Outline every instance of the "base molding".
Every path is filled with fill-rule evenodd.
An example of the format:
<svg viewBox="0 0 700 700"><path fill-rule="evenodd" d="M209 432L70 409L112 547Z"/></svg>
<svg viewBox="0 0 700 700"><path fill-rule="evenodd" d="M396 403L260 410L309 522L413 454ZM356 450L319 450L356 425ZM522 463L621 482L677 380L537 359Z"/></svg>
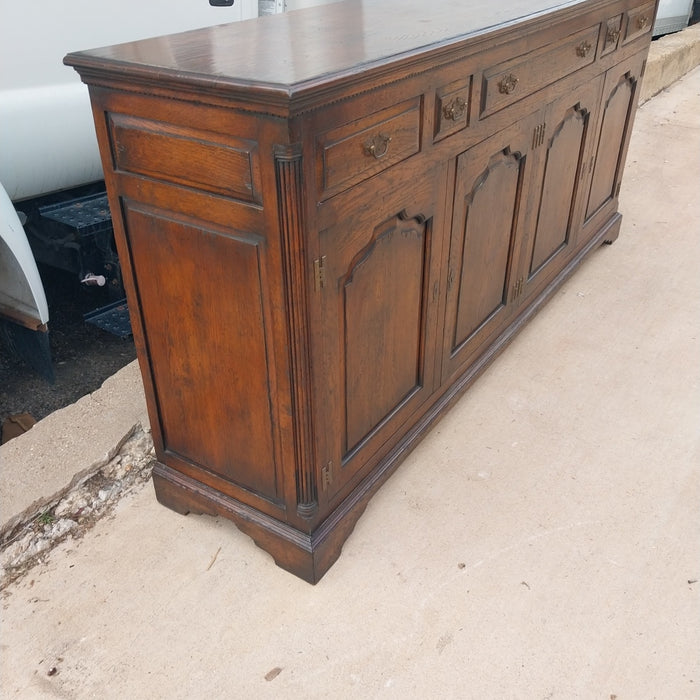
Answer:
<svg viewBox="0 0 700 700"><path fill-rule="evenodd" d="M153 481L157 500L163 505L183 515L192 514L217 515L229 519L244 533L252 538L256 545L270 554L277 565L311 584L317 583L339 557L343 545L365 508L368 501L379 485L364 493L362 498L356 499L348 498L311 534L302 532L290 525L258 511L160 462L156 462L153 471Z"/></svg>

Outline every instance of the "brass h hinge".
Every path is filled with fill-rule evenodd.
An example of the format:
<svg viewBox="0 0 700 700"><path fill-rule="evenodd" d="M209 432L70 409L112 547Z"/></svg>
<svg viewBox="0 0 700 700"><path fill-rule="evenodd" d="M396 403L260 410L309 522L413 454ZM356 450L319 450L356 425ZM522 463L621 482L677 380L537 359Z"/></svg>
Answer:
<svg viewBox="0 0 700 700"><path fill-rule="evenodd" d="M535 149L541 145L544 141L546 129L546 123L543 122L535 127L533 134L533 149Z"/></svg>
<svg viewBox="0 0 700 700"><path fill-rule="evenodd" d="M324 491L332 484L333 480L333 462L329 461L326 465L321 468L321 478L322 488Z"/></svg>
<svg viewBox="0 0 700 700"><path fill-rule="evenodd" d="M515 282L511 301L513 301L519 297L522 293L524 289L524 278L521 277Z"/></svg>
<svg viewBox="0 0 700 700"><path fill-rule="evenodd" d="M325 287L325 266L326 256L322 256L314 261L314 285L316 292Z"/></svg>

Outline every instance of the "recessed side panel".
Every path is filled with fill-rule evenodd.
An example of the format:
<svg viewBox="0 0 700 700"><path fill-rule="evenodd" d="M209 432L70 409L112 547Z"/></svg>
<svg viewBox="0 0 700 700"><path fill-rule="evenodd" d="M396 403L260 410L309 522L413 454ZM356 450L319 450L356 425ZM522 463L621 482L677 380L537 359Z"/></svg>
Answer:
<svg viewBox="0 0 700 700"><path fill-rule="evenodd" d="M271 398L263 294L261 240L255 236L215 230L202 223L174 218L172 214L126 201L123 206L128 241L143 321L165 449L243 488L275 501L279 495L275 464Z"/></svg>

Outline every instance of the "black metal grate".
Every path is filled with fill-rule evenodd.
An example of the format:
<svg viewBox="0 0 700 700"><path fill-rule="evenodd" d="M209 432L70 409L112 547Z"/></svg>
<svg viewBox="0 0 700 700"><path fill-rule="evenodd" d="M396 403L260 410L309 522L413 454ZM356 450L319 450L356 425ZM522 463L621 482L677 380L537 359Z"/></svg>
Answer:
<svg viewBox="0 0 700 700"><path fill-rule="evenodd" d="M126 338L132 335L128 306L125 298L121 300L97 309L86 314L83 317L85 321L98 327L121 338Z"/></svg>
<svg viewBox="0 0 700 700"><path fill-rule="evenodd" d="M46 205L39 208L39 212L42 217L55 221L69 227L81 235L94 233L111 228L111 216L106 193L86 196L55 204Z"/></svg>

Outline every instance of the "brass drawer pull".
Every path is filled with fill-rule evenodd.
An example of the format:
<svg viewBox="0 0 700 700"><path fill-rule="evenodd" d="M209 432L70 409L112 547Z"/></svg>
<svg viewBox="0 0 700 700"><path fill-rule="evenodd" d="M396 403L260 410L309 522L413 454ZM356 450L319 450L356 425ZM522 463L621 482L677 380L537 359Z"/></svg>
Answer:
<svg viewBox="0 0 700 700"><path fill-rule="evenodd" d="M613 27L608 27L606 37L606 44L615 44L618 40L621 32L619 28Z"/></svg>
<svg viewBox="0 0 700 700"><path fill-rule="evenodd" d="M649 16L645 14L640 16L637 20L637 25L640 30L645 29L649 24Z"/></svg>
<svg viewBox="0 0 700 700"><path fill-rule="evenodd" d="M584 58L588 55L592 48L591 42L584 41L577 47L576 52L579 57Z"/></svg>
<svg viewBox="0 0 700 700"><path fill-rule="evenodd" d="M519 81L519 79L513 75L509 74L500 80L498 84L498 88L500 93L509 95L513 93Z"/></svg>
<svg viewBox="0 0 700 700"><path fill-rule="evenodd" d="M451 102L443 107L443 115L446 120L456 121L459 119L465 114L467 103L463 98L457 97Z"/></svg>
<svg viewBox="0 0 700 700"><path fill-rule="evenodd" d="M370 155L377 159L384 157L388 153L389 144L392 140L393 137L380 133L371 138L364 146L365 155Z"/></svg>

